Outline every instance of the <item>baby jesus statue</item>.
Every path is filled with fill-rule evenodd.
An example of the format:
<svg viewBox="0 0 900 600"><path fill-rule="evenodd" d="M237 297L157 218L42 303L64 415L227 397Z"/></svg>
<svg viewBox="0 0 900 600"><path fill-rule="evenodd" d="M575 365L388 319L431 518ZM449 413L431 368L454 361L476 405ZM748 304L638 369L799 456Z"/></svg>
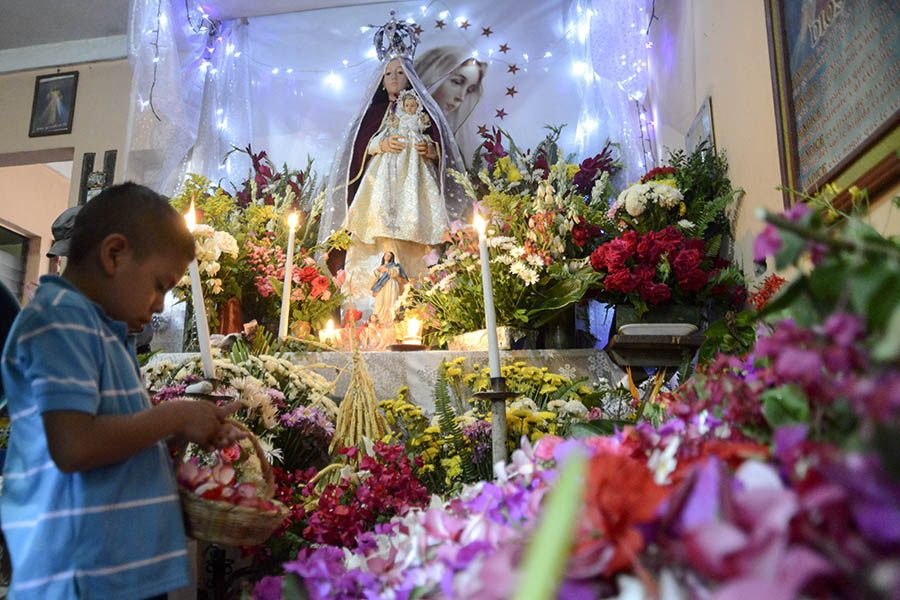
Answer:
<svg viewBox="0 0 900 600"><path fill-rule="evenodd" d="M432 123L412 89L399 92L396 112L385 115L385 124L377 135L373 136L366 149L370 157L355 198L347 213L347 229L364 243L373 244L377 238L411 241L431 245L440 243L449 222L439 187L435 162L416 151L416 145L423 141L434 147L434 142L424 133ZM398 137L405 146L401 151L391 151L391 141Z"/></svg>

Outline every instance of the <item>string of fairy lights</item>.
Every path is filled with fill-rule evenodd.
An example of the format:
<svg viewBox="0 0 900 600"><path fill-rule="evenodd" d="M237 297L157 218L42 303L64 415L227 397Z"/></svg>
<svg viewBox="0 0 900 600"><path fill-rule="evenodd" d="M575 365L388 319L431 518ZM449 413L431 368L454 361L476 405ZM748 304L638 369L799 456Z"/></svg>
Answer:
<svg viewBox="0 0 900 600"><path fill-rule="evenodd" d="M554 52L562 43L579 44L586 50L591 28L591 21L595 14L592 8L583 8L580 2L576 6L576 18L570 21L564 33L536 53L521 52L521 62L514 62L507 55L507 44L499 44L498 50L473 43L470 36L463 36L463 42L469 46L473 57L503 64L513 75L517 70L527 71L553 58ZM637 116L643 169L655 165L655 146L656 124L644 103L646 97L642 90L627 92L631 82L642 76L648 69L647 55L634 57L630 65L625 64L626 57L623 53L621 67L630 67L631 73L616 83L634 105ZM223 23L212 18L199 3L191 8L191 0L183 0L188 28L195 34L205 34L207 41L199 59L199 68L206 77L216 77L219 71L213 64L213 55L225 39L220 34ZM246 57L261 69L276 77L295 78L301 74L321 74L323 84L338 90L344 85L339 71L357 67L375 58L374 46L358 61L342 60L340 64L324 69L298 69L291 65L276 65L266 64L254 58ZM164 0L158 0L155 28L145 30L154 52L152 80L147 100L139 99L141 111L149 106L157 120L161 119L155 108L153 94L156 87L160 57L159 37L161 32L168 24L166 15L162 10ZM419 6L420 18L436 17L435 27L443 28L448 22L465 31L472 25L465 14L455 14L442 0L433 0L428 4ZM583 78L589 87L598 75L592 66L589 52L579 58L577 51L571 66L571 73L574 77ZM576 141L595 130L599 124L593 116L586 114L580 117L576 130ZM643 34L646 38L645 48L649 51L652 46L649 34L653 21L657 19L654 0L652 6ZM226 56L240 57L243 53L228 41L223 48ZM489 26L481 29L486 41L494 33ZM375 26L360 26L361 33L366 33ZM408 13L406 22L415 25L412 13ZM217 125L223 129L228 122L223 119Z"/></svg>

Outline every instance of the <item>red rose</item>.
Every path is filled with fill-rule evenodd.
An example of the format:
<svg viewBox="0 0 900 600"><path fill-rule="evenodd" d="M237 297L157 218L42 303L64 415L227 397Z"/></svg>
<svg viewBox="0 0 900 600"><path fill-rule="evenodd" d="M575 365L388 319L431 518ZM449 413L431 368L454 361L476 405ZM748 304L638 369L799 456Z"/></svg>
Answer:
<svg viewBox="0 0 900 600"><path fill-rule="evenodd" d="M676 254L671 263L673 270L677 277L681 278L691 271L698 270L702 262L702 256L700 252L694 248L690 250L682 250Z"/></svg>
<svg viewBox="0 0 900 600"><path fill-rule="evenodd" d="M697 291L703 287L708 281L708 275L699 269L695 269L678 276L678 283L682 290L690 292L691 291Z"/></svg>
<svg viewBox="0 0 900 600"><path fill-rule="evenodd" d="M706 243L704 240L697 238L689 238L684 241L683 248L691 250L698 250L702 255L705 251Z"/></svg>
<svg viewBox="0 0 900 600"><path fill-rule="evenodd" d="M350 309L345 312L345 324L351 322L356 322L360 320L362 316L361 311L354 309Z"/></svg>
<svg viewBox="0 0 900 600"><path fill-rule="evenodd" d="M319 275L312 280L311 285L311 291L310 296L314 298L319 297L322 293L328 289L329 284L329 280L327 276L323 275Z"/></svg>
<svg viewBox="0 0 900 600"><path fill-rule="evenodd" d="M648 282L640 287L639 291L642 297L648 304L655 305L667 300L671 297L671 291L668 285L661 283L656 283Z"/></svg>
<svg viewBox="0 0 900 600"><path fill-rule="evenodd" d="M649 232L643 236L637 245L637 252L638 256L650 263L654 264L658 263L661 255L665 252L671 251L671 249L660 242L660 236L655 232Z"/></svg>
<svg viewBox="0 0 900 600"><path fill-rule="evenodd" d="M603 244L593 251L590 257L590 261L593 268L597 271L601 271L606 270L606 244Z"/></svg>
<svg viewBox="0 0 900 600"><path fill-rule="evenodd" d="M313 281L316 277L320 276L318 269L314 266L306 266L299 270L299 277L301 281L305 282L309 282Z"/></svg>
<svg viewBox="0 0 900 600"><path fill-rule="evenodd" d="M638 288L639 280L626 269L620 269L610 273L605 279L605 286L608 291L619 291L625 293L633 292Z"/></svg>

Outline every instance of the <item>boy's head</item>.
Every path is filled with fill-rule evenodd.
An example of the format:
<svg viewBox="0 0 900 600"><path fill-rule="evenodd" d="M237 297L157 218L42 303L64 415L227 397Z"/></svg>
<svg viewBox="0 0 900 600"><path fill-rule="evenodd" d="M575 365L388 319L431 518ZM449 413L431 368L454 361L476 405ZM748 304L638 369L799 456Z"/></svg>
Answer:
<svg viewBox="0 0 900 600"><path fill-rule="evenodd" d="M76 217L69 250L69 267L80 273L77 281L90 298L99 303L110 317L126 322L131 331L141 330L151 319L153 314L162 310L164 296L182 276L188 263L194 256L194 240L182 216L161 196L148 188L132 183L126 183L108 188L84 205Z"/></svg>

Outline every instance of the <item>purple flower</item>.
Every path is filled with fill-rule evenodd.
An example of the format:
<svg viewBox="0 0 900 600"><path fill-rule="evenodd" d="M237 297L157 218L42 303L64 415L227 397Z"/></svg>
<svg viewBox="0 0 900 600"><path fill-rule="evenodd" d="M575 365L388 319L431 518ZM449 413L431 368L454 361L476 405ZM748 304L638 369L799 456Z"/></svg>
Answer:
<svg viewBox="0 0 900 600"><path fill-rule="evenodd" d="M809 382L821 377L823 366L822 359L818 352L794 347L787 347L779 355L774 366L775 372L780 376L790 381Z"/></svg>
<svg viewBox="0 0 900 600"><path fill-rule="evenodd" d="M756 237L754 245L754 261L764 261L767 256L775 254L782 246L782 241L780 235L774 225L768 224L764 230Z"/></svg>
<svg viewBox="0 0 900 600"><path fill-rule="evenodd" d="M861 318L855 315L842 312L838 312L829 316L824 325L825 329L825 334L833 340L838 345L845 348L853 345L863 332L863 324Z"/></svg>
<svg viewBox="0 0 900 600"><path fill-rule="evenodd" d="M253 600L282 600L282 593L283 577L265 576L253 588L252 596Z"/></svg>

